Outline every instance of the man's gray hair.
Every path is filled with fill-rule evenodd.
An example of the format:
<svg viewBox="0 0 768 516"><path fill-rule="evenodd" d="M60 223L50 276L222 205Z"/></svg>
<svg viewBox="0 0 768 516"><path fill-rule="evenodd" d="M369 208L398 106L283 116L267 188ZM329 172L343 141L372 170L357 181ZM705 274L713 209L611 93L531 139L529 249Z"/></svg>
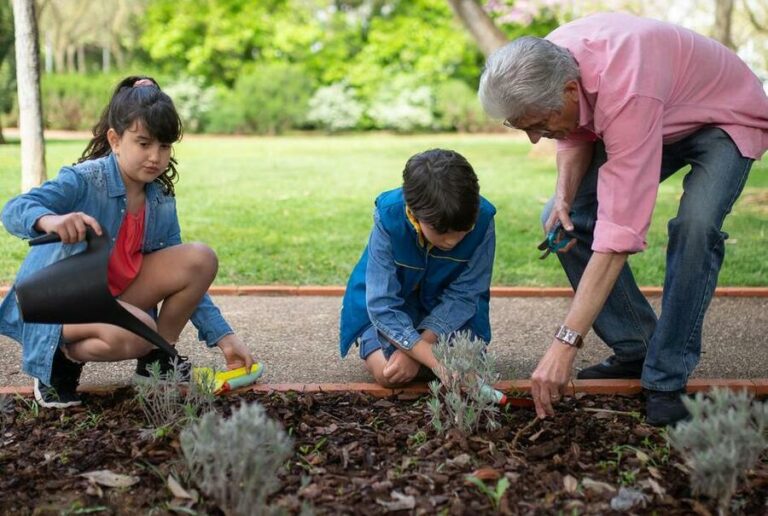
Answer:
<svg viewBox="0 0 768 516"><path fill-rule="evenodd" d="M527 113L545 113L549 111L559 111L563 106L563 93L566 83L571 80L578 80L580 76L578 64L568 50L542 38L527 36L518 38L493 52L488 58L481 77L478 93L479 99L486 113L493 118L516 120Z"/></svg>

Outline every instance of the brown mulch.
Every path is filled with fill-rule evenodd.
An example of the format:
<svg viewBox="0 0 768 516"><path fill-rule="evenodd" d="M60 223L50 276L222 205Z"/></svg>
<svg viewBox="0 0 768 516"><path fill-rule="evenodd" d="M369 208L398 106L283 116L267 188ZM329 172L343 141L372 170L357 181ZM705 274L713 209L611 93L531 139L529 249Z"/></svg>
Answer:
<svg viewBox="0 0 768 516"><path fill-rule="evenodd" d="M643 424L641 399L615 396L582 396L561 402L555 418L537 421L531 408L511 408L503 414L502 429L465 438L454 433L439 437L432 428L424 398L380 399L357 393L310 394L282 393L262 394L248 393L221 400L219 409L226 413L242 399L263 403L272 417L279 419L294 440L294 454L281 474L281 488L269 501L295 514L308 504L319 514L612 514L611 502L623 485L646 495L630 512L638 514L716 514L716 504L706 498L693 498L680 457L668 449L663 431ZM146 425L128 387L106 396L86 395L84 406L64 411L35 409L29 400L15 399L14 416L0 437L0 514L167 514L180 507L188 513L221 514L211 500L175 500L165 481L171 473L188 491L196 488L189 479L175 432L152 440L142 428ZM732 505L735 514L767 514L768 464L765 458L741 482ZM131 487L102 487L79 474L102 469L140 479ZM469 474L484 480L490 493L504 476L510 485L497 500L465 479Z"/></svg>

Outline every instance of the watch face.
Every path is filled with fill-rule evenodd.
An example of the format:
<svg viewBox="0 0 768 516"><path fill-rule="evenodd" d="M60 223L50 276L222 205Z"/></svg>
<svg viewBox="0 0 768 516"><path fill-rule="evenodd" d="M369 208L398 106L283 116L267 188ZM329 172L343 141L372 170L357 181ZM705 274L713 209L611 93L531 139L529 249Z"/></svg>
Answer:
<svg viewBox="0 0 768 516"><path fill-rule="evenodd" d="M583 341L579 333L565 326L561 326L555 336L559 340L571 346L577 347L577 348L581 347Z"/></svg>

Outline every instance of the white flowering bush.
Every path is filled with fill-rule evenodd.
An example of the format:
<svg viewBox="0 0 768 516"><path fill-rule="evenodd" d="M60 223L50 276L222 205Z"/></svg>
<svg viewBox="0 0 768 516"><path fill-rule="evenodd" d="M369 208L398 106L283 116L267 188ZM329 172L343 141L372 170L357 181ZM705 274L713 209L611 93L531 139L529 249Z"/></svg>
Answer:
<svg viewBox="0 0 768 516"><path fill-rule="evenodd" d="M433 92L429 86L418 85L416 81L408 77L401 77L383 85L373 100L368 112L369 117L373 120L376 126L382 129L391 129L401 132L408 132L420 129L432 129L435 125Z"/></svg>
<svg viewBox="0 0 768 516"><path fill-rule="evenodd" d="M357 100L355 90L349 87L344 83L340 82L318 89L309 101L309 110L307 114L307 121L331 132L353 129L357 126L365 110L363 104Z"/></svg>
<svg viewBox="0 0 768 516"><path fill-rule="evenodd" d="M214 89L204 87L203 79L198 77L185 77L163 88L165 92L170 96L181 118L185 128L193 132L197 132L202 129L203 121L212 108L214 101Z"/></svg>

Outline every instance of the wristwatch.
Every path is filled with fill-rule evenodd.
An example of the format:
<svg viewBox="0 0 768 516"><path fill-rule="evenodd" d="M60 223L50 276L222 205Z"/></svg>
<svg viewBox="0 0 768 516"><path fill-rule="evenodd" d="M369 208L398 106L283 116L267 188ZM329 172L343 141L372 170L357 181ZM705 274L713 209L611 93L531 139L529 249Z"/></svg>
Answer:
<svg viewBox="0 0 768 516"><path fill-rule="evenodd" d="M580 349L583 345L583 339L581 335L576 331L564 325L561 325L555 334L554 337L558 340L567 345Z"/></svg>

